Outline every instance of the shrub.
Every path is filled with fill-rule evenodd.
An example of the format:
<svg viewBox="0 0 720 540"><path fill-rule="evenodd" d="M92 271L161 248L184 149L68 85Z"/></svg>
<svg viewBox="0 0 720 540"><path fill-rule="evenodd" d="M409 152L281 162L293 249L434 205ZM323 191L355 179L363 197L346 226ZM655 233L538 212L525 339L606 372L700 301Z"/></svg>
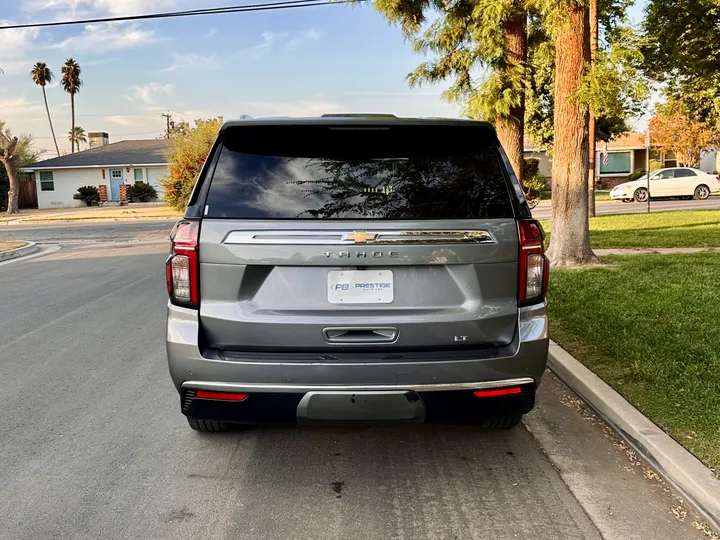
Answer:
<svg viewBox="0 0 720 540"><path fill-rule="evenodd" d="M131 185L128 189L128 196L133 199L137 198L141 202L146 202L157 198L157 193L154 187L148 184L144 183L136 183L138 184Z"/></svg>
<svg viewBox="0 0 720 540"><path fill-rule="evenodd" d="M541 198L542 192L547 191L546 180L537 174L530 176L526 176L523 180L523 188L528 198L532 199L536 199Z"/></svg>
<svg viewBox="0 0 720 540"><path fill-rule="evenodd" d="M93 202L99 201L99 191L97 187L93 186L83 186L78 188L77 192L73 196L74 199L83 201L88 205L86 206L91 206Z"/></svg>
<svg viewBox="0 0 720 540"><path fill-rule="evenodd" d="M629 175L628 176L628 181L634 181L642 177L645 173L645 171L641 169L637 169Z"/></svg>
<svg viewBox="0 0 720 540"><path fill-rule="evenodd" d="M171 133L171 144L168 154L168 160L170 172L169 176L163 179L161 183L165 190L165 199L174 209L183 210L186 206L198 176L222 123L222 118L206 120L199 119L195 121L195 127L183 123Z"/></svg>
<svg viewBox="0 0 720 540"><path fill-rule="evenodd" d="M651 172L658 170L663 168L663 165L661 161L653 159L649 161L649 168Z"/></svg>
<svg viewBox="0 0 720 540"><path fill-rule="evenodd" d="M524 158L523 167L523 178L530 178L539 175L539 160L531 158Z"/></svg>

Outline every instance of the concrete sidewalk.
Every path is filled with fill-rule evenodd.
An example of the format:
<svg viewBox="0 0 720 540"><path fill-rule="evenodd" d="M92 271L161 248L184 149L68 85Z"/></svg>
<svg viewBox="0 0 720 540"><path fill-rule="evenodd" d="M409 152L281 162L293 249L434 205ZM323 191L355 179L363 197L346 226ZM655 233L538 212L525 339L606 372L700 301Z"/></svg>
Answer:
<svg viewBox="0 0 720 540"><path fill-rule="evenodd" d="M32 209L24 210L17 214L10 215L4 214L0 216L0 227L7 225L20 225L30 223L85 220L126 220L149 219L171 219L181 217L182 213L170 208L167 204L159 202L151 203L132 203L121 206L109 206L83 207L56 209Z"/></svg>

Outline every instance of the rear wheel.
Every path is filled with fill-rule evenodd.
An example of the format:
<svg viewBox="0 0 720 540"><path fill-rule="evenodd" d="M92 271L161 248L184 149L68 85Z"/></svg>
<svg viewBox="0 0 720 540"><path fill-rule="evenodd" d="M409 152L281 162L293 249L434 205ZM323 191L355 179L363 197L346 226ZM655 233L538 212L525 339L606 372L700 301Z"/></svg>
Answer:
<svg viewBox="0 0 720 540"><path fill-rule="evenodd" d="M506 416L496 417L485 419L481 422L482 427L486 428L497 429L510 429L518 426L521 422L523 415L519 414L517 415L510 415Z"/></svg>
<svg viewBox="0 0 720 540"><path fill-rule="evenodd" d="M635 191L634 196L634 200L637 202L646 202L648 199L648 192L646 188L639 188Z"/></svg>
<svg viewBox="0 0 720 540"><path fill-rule="evenodd" d="M232 425L226 423L209 420L204 420L192 418L188 418L188 421L190 428L196 431L207 433L214 433L231 431L233 427Z"/></svg>
<svg viewBox="0 0 720 540"><path fill-rule="evenodd" d="M695 199L702 200L704 200L708 198L710 194L710 192L709 188L705 185L700 185L696 187L694 194Z"/></svg>

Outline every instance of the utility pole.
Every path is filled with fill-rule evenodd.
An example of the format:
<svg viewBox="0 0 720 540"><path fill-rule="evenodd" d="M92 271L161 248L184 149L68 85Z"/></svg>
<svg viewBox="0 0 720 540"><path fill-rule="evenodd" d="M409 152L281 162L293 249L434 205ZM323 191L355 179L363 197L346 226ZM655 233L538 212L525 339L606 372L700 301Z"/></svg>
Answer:
<svg viewBox="0 0 720 540"><path fill-rule="evenodd" d="M173 124L172 120L172 117L169 112L165 113L161 113L161 116L166 119L166 138L169 139L170 137L170 132L171 124Z"/></svg>
<svg viewBox="0 0 720 540"><path fill-rule="evenodd" d="M650 170L649 165L650 159L649 155L651 146L651 141L650 126L648 125L646 136L645 144L646 148L646 166L647 176L646 174L647 182L647 213L650 213Z"/></svg>
<svg viewBox="0 0 720 540"><path fill-rule="evenodd" d="M588 214L590 218L596 216L595 193L596 141L596 117L591 105L589 113L589 158L588 181ZM598 42L598 0L590 0L589 5L590 47L590 62L591 68L595 67L596 61Z"/></svg>

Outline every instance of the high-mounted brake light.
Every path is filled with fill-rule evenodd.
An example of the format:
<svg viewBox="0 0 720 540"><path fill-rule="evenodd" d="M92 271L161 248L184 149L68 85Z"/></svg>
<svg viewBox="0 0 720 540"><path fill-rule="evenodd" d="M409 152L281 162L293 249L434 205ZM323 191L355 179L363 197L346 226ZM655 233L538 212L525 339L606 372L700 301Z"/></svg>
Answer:
<svg viewBox="0 0 720 540"><path fill-rule="evenodd" d="M548 282L549 264L544 252L544 233L540 224L534 220L522 220L517 223L520 242L519 267L519 305L526 305L542 301L547 290Z"/></svg>
<svg viewBox="0 0 720 540"><path fill-rule="evenodd" d="M169 296L176 302L192 307L196 307L199 301L198 268L198 255L199 221L179 221L172 236L172 252L166 263L166 277Z"/></svg>

